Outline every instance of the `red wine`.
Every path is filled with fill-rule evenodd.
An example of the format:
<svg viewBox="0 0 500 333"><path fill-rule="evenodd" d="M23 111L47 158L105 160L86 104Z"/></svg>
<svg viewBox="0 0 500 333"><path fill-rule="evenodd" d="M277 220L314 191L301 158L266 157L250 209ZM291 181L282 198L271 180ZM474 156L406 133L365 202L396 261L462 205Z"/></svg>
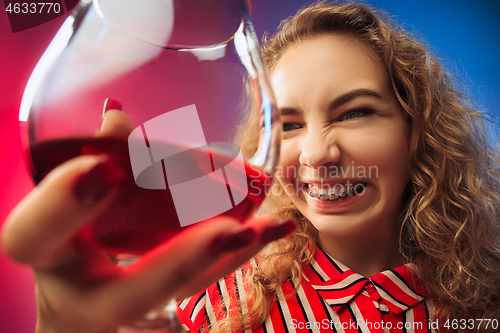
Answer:
<svg viewBox="0 0 500 333"><path fill-rule="evenodd" d="M47 173L60 164L72 158L86 154L106 154L124 168L127 174L125 179L120 185L116 198L98 218L83 229L78 236L99 245L104 250L113 254L141 254L168 240L187 227L181 227L170 189L158 190L145 189L136 185L130 161L127 141L121 139L99 138L71 139L49 141L33 145L30 149L33 171L33 176L36 183L41 181ZM243 221L253 214L264 198L266 190L269 185L269 179L259 170L245 164L244 169L246 173L246 189L241 189L242 193L247 193L242 201L220 215L230 216ZM229 157L217 153L211 152L212 165L226 165ZM183 155L182 160L191 159L195 162L202 153L206 154L206 150L191 149L188 153ZM197 203L193 202L192 209L197 209Z"/></svg>

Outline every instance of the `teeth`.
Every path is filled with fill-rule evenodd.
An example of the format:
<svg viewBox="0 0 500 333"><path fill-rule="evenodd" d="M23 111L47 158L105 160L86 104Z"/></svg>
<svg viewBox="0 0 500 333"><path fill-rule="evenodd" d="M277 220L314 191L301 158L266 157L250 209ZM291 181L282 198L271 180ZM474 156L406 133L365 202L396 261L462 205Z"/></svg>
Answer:
<svg viewBox="0 0 500 333"><path fill-rule="evenodd" d="M338 198L339 197L335 191L335 190L336 189L332 188L328 190L328 199L330 200L334 200Z"/></svg>
<svg viewBox="0 0 500 333"><path fill-rule="evenodd" d="M354 186L352 184L348 184L347 191L347 195L351 196L352 195L354 194Z"/></svg>
<svg viewBox="0 0 500 333"><path fill-rule="evenodd" d="M318 188L311 186L309 186L308 189L310 195L314 197L319 197L319 195Z"/></svg>
<svg viewBox="0 0 500 333"><path fill-rule="evenodd" d="M329 197L327 192L329 192L325 189L319 189L319 196L317 196L321 199L328 200Z"/></svg>
<svg viewBox="0 0 500 333"><path fill-rule="evenodd" d="M343 185L339 184L327 189L323 188L319 188L314 185L308 185L308 193L313 197L318 198L324 200L335 200L339 198L343 198L349 195L350 196L357 194L361 194L364 187L364 183L359 183L355 184L347 184L347 188Z"/></svg>
<svg viewBox="0 0 500 333"><path fill-rule="evenodd" d="M334 188L330 188L328 191L329 197L328 199L330 200L334 200L338 198L338 195L336 193Z"/></svg>

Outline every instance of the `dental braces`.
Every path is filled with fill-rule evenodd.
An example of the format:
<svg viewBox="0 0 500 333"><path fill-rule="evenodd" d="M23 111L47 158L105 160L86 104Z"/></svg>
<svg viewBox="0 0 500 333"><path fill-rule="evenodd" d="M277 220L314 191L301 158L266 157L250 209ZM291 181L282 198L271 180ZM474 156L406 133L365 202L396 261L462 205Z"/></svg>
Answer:
<svg viewBox="0 0 500 333"><path fill-rule="evenodd" d="M347 190L343 187L337 192L335 188L325 189L318 189L312 190L310 186L308 186L307 190L309 194L313 197L318 198L324 200L335 200L339 198L343 198L349 196L361 194L364 190L364 184L359 183L354 186L350 184L347 186Z"/></svg>

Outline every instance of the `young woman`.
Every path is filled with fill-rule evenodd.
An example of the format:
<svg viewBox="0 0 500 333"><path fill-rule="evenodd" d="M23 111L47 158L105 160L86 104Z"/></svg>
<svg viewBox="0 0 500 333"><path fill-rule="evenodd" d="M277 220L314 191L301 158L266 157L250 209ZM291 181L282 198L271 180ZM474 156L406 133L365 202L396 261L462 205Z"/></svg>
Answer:
<svg viewBox="0 0 500 333"><path fill-rule="evenodd" d="M444 332L460 331L497 332L500 318L500 201L498 193L500 186L499 155L489 144L482 125L483 115L469 107L466 97L454 87L453 81L423 45L397 27L387 18L362 5L321 3L310 6L285 22L265 46L264 58L270 72L284 128L280 166L266 208L270 213L297 221L298 229L294 234L273 244L243 268L204 291L180 303L181 316L191 331L228 331L252 329L256 332ZM244 123L240 144L250 156L255 150L260 133L248 132Z"/></svg>
<svg viewBox="0 0 500 333"><path fill-rule="evenodd" d="M453 88L452 81L423 46L390 24L389 20L358 4L338 5L323 3L310 7L289 20L267 44L264 55L270 71L284 125L282 157L275 184L265 208L272 214L297 221L298 230L287 238L274 243L235 273L180 303L180 315L192 331L224 331L252 329L265 332L421 332L461 330L495 332L498 328L500 302L499 205L499 155L488 143L482 128L482 115L467 106L465 97ZM82 156L57 167L13 211L3 227L2 246L11 257L32 266L37 281L38 333L80 332L91 333L114 331L117 326L132 322L166 299L187 297L240 266L268 243L292 232L293 222L278 223L277 217L259 216L243 226L231 219L219 219L195 226L151 252L135 264L122 270L92 246L71 241L76 233L107 205L117 191L119 169L103 156ZM125 114L109 103L100 135L127 135L132 128ZM250 156L255 149L260 133L242 132L240 146Z"/></svg>

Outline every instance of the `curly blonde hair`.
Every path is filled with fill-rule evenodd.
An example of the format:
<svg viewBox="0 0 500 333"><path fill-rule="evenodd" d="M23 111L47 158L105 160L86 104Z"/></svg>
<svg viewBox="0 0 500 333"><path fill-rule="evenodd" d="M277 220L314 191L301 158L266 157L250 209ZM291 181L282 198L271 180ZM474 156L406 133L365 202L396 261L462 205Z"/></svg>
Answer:
<svg viewBox="0 0 500 333"><path fill-rule="evenodd" d="M401 217L400 250L410 261L418 263L420 280L437 302L435 314L438 318L500 318L500 161L498 149L492 146L485 131L485 114L474 109L466 95L457 89L457 80L442 67L426 46L394 23L384 14L358 3L337 4L321 2L312 5L300 11L294 16L282 22L276 35L265 40L263 58L271 74L283 54L290 45L324 34L348 34L373 49L379 56L391 78L394 91L405 113L411 129L409 145L410 152L411 178L407 188L407 202ZM252 306L245 318L234 318L224 322L218 329L229 330L247 328L263 323L268 315L277 288L288 279L300 280L303 265L308 263L313 255L306 249L315 249L317 232L310 222L299 212L275 182L276 191L271 191L265 206L268 211L286 219L291 218L298 222L299 228L295 234L274 243L264 252L259 255L259 265L254 265L246 277L251 294ZM242 124L239 143L246 155L250 156L256 151L259 134L251 124L257 121L254 113ZM489 331L481 327L478 332Z"/></svg>

